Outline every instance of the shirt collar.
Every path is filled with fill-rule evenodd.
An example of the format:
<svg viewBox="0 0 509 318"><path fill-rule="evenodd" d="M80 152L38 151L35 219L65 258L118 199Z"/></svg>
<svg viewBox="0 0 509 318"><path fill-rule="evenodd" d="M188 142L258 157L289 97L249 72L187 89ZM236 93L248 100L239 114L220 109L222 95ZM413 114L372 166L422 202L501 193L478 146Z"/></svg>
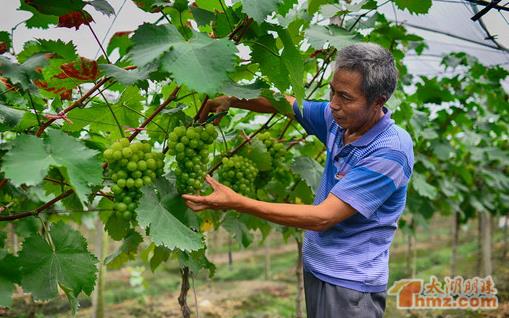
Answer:
<svg viewBox="0 0 509 318"><path fill-rule="evenodd" d="M369 144L381 133L394 123L391 117L392 112L388 108L384 106L383 108L384 116L376 122L374 126L369 129L368 131L355 141L350 144L353 146L360 147L365 146Z"/></svg>

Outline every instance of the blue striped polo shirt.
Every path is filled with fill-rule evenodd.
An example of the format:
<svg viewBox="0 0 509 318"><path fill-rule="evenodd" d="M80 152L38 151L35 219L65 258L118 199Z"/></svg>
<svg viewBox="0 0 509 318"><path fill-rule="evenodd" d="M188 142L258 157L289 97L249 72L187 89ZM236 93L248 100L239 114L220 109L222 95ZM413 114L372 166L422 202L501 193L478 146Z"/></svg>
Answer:
<svg viewBox="0 0 509 318"><path fill-rule="evenodd" d="M318 205L331 193L354 208L358 213L322 232L308 230L304 232L303 253L304 269L323 281L332 284L364 292L379 292L387 290L388 276L389 249L397 227L397 222L405 207L407 188L414 164L413 145L410 135L403 129L396 125L392 119L390 110L384 107L384 115L374 126L358 139L349 144L343 145L343 129L334 121L328 102L303 101L302 113L295 101L293 107L296 118L309 134L317 136L326 146L327 154L324 171L319 187L315 192L314 204Z"/></svg>

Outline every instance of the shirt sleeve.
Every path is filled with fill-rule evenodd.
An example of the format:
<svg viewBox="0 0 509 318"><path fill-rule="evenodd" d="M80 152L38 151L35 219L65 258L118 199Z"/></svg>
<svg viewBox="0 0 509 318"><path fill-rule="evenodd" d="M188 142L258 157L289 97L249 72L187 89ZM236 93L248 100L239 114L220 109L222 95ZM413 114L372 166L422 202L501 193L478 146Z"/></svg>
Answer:
<svg viewBox="0 0 509 318"><path fill-rule="evenodd" d="M293 105L293 110L295 114L297 120L306 131L309 134L317 136L323 143L326 143L327 135L327 118L328 102L320 101L303 101L302 113L299 108L296 100Z"/></svg>
<svg viewBox="0 0 509 318"><path fill-rule="evenodd" d="M408 184L412 169L409 164L407 156L402 151L391 149L382 149L367 157L362 159L350 170L346 174L343 178L338 181L330 192L343 201L347 203L364 216L369 219L397 189Z"/></svg>

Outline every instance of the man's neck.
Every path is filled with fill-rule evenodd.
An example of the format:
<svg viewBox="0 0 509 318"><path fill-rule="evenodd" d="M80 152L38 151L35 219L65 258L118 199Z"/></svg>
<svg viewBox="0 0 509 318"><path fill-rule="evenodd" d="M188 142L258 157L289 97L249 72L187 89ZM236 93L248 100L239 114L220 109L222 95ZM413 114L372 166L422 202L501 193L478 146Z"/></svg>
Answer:
<svg viewBox="0 0 509 318"><path fill-rule="evenodd" d="M363 125L360 127L354 130L350 129L345 130L344 134L343 135L343 143L344 145L349 144L357 140L374 126L385 114L382 107L379 113L375 115Z"/></svg>

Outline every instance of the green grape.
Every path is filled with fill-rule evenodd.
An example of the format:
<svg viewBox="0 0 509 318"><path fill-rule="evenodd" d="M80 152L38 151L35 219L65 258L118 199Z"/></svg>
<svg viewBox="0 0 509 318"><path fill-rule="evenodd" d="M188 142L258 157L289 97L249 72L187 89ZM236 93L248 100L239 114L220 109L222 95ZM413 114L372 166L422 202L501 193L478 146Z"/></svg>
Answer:
<svg viewBox="0 0 509 318"><path fill-rule="evenodd" d="M122 152L119 150L114 150L112 156L114 161L115 160L120 160L122 157Z"/></svg>
<svg viewBox="0 0 509 318"><path fill-rule="evenodd" d="M131 149L129 148L123 148L122 150L122 154L124 158L128 158L132 156L133 153Z"/></svg>
<svg viewBox="0 0 509 318"><path fill-rule="evenodd" d="M114 151L113 149L106 149L103 153L103 155L107 162L111 162L113 161L113 157Z"/></svg>
<svg viewBox="0 0 509 318"><path fill-rule="evenodd" d="M151 170L155 170L157 168L157 164L156 160L152 158L149 158L146 160L147 168Z"/></svg>
<svg viewBox="0 0 509 318"><path fill-rule="evenodd" d="M117 180L117 184L120 188L124 188L126 185L126 180L124 179L119 179Z"/></svg>
<svg viewBox="0 0 509 318"><path fill-rule="evenodd" d="M132 214L131 211L127 210L123 212L122 213L122 217L126 220L130 220L132 218Z"/></svg>
<svg viewBox="0 0 509 318"><path fill-rule="evenodd" d="M143 187L144 183L143 184L143 179L139 178L137 179L135 179L134 182L134 187L139 188Z"/></svg>
<svg viewBox="0 0 509 318"><path fill-rule="evenodd" d="M132 178L128 178L126 181L126 187L128 188L132 188L134 185L134 179Z"/></svg>
<svg viewBox="0 0 509 318"><path fill-rule="evenodd" d="M138 160L137 166L139 170L143 171L147 169L147 165L146 161L142 160L140 160L139 162Z"/></svg>
<svg viewBox="0 0 509 318"><path fill-rule="evenodd" d="M137 162L131 161L127 164L127 169L132 172L136 171L138 168L137 164L135 163Z"/></svg>
<svg viewBox="0 0 509 318"><path fill-rule="evenodd" d="M126 210L127 209L127 205L126 204L122 202L117 202L119 203L115 203L114 208L114 209L119 211L121 212Z"/></svg>

